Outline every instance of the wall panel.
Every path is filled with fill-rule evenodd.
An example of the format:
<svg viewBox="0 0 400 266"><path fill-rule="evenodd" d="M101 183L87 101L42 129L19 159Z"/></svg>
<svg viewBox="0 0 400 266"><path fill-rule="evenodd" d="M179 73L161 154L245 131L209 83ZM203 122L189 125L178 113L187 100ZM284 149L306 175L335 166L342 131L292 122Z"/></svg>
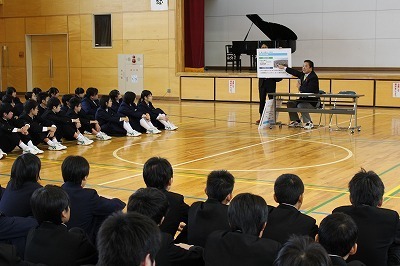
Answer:
<svg viewBox="0 0 400 266"><path fill-rule="evenodd" d="M333 94L338 93L340 92L338 91L354 91L358 94L365 95L359 99L358 103L359 105L368 106L373 106L374 88L374 81L372 80L332 80L332 86L331 90Z"/></svg>
<svg viewBox="0 0 400 266"><path fill-rule="evenodd" d="M144 54L144 67L163 67L168 68L169 60L169 40L126 40L124 42L123 49L122 53L128 54L135 53L140 54Z"/></svg>
<svg viewBox="0 0 400 266"><path fill-rule="evenodd" d="M123 33L124 39L168 39L168 12L164 11L154 12L130 13L123 13Z"/></svg>
<svg viewBox="0 0 400 266"><path fill-rule="evenodd" d="M377 81L376 84L376 106L393 107L400 107L400 98L397 98L393 97L393 83L399 83L400 81L398 80L396 81Z"/></svg>
<svg viewBox="0 0 400 266"><path fill-rule="evenodd" d="M81 41L81 49L82 67L118 67L118 54L122 54L122 41L113 41L113 48L100 48L92 49L92 41Z"/></svg>
<svg viewBox="0 0 400 266"><path fill-rule="evenodd" d="M93 67L91 68L82 68L81 77L82 82L81 86L85 88L90 87L94 87L98 88L100 94L108 94L112 89L116 89L118 86L118 78L117 80L118 68L99 68Z"/></svg>
<svg viewBox="0 0 400 266"><path fill-rule="evenodd" d="M250 99L251 82L251 78L237 78L234 77L230 78L215 78L215 99L223 101L245 101L249 102L251 98ZM235 92L231 93L229 90L229 81L235 80Z"/></svg>
<svg viewBox="0 0 400 266"><path fill-rule="evenodd" d="M214 100L214 78L206 78L186 77L182 77L181 80L181 98L187 100Z"/></svg>
<svg viewBox="0 0 400 266"><path fill-rule="evenodd" d="M5 24L6 42L14 42L25 41L25 19L23 18L7 18L9 19L5 19Z"/></svg>

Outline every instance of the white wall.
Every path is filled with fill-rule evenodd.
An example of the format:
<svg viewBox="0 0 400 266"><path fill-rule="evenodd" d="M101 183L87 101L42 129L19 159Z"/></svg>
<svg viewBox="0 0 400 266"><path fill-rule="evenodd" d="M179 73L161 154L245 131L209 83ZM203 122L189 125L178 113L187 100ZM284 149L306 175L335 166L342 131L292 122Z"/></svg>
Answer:
<svg viewBox="0 0 400 266"><path fill-rule="evenodd" d="M304 59L312 59L317 66L326 67L400 67L400 0L310 0L304 1L289 0L205 0L205 66L225 66L225 45L234 40L243 40L252 22L244 15L249 14L258 14L265 21L279 23L293 30L298 36L296 52L292 56L294 66L301 66ZM247 40L269 40L266 36L254 25ZM249 66L248 56L242 56L242 66Z"/></svg>

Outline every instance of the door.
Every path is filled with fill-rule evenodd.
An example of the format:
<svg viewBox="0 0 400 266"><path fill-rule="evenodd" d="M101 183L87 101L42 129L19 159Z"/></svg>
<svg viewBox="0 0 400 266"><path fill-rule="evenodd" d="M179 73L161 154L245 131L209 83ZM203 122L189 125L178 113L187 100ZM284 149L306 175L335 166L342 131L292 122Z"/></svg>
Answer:
<svg viewBox="0 0 400 266"><path fill-rule="evenodd" d="M31 59L30 65L31 73L30 79L28 73L28 88L38 87L45 91L46 91L51 87L57 87L62 95L69 93L68 49L67 40L67 34L60 34L56 35L29 35ZM27 68L29 72L29 67L27 67Z"/></svg>

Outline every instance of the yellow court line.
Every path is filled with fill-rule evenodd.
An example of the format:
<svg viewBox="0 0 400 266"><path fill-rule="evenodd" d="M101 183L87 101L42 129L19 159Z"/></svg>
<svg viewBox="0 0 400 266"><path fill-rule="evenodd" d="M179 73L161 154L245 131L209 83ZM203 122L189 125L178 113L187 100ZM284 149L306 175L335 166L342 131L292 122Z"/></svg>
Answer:
<svg viewBox="0 0 400 266"><path fill-rule="evenodd" d="M394 197L389 195L395 192L400 189L400 185L397 186L393 188L393 189L389 191L384 194L384 197L392 197L392 198Z"/></svg>

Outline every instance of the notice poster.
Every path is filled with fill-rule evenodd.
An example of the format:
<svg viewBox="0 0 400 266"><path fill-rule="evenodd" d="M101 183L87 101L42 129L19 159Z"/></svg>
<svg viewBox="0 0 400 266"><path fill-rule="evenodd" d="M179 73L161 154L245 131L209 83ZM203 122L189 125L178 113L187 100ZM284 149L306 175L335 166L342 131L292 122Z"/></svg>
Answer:
<svg viewBox="0 0 400 266"><path fill-rule="evenodd" d="M395 98L399 98L400 96L400 83L398 82L394 83L393 84L393 97Z"/></svg>
<svg viewBox="0 0 400 266"><path fill-rule="evenodd" d="M228 92L233 94L236 93L236 85L235 80L229 80L228 85Z"/></svg>
<svg viewBox="0 0 400 266"><path fill-rule="evenodd" d="M154 11L159 11L168 10L168 0L151 0L151 10Z"/></svg>
<svg viewBox="0 0 400 266"><path fill-rule="evenodd" d="M284 49L281 48L277 49L257 49L257 78L287 78L292 76L284 70L278 68L278 65L283 65L288 67L292 67L291 53L291 49Z"/></svg>

